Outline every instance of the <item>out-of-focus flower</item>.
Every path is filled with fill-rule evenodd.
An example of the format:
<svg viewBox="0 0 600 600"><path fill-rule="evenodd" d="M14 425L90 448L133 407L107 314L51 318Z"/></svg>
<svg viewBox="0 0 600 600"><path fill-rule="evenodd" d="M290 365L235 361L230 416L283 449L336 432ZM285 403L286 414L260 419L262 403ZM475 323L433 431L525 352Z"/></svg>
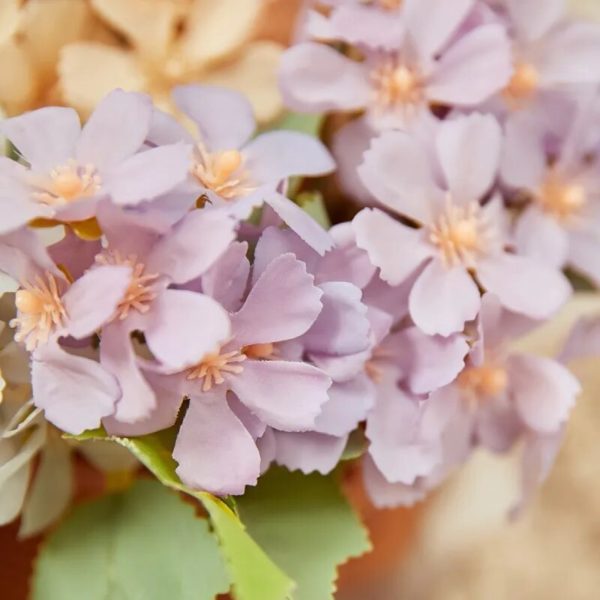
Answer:
<svg viewBox="0 0 600 600"><path fill-rule="evenodd" d="M100 16L126 38L127 46L84 41L68 45L62 50L59 67L61 91L66 101L85 115L89 114L103 96L115 87L150 93L160 108L171 110L170 92L174 85L198 81L233 88L246 94L251 101L257 118L262 122L272 120L281 110L281 102L276 83L276 70L282 46L273 42L252 39L259 19L266 17L262 0L128 0L92 0L91 4Z"/></svg>
<svg viewBox="0 0 600 600"><path fill-rule="evenodd" d="M0 59L3 66L0 76L0 105L8 114L13 115L57 99L56 83L59 52L64 45L80 40L109 39L110 35L100 21L94 14L87 0L4 0L0 5Z"/></svg>
<svg viewBox="0 0 600 600"><path fill-rule="evenodd" d="M495 197L485 203L480 202L490 190L497 174L501 148L501 131L494 117L474 114L442 122L435 138L435 152L444 184L440 185L428 148L405 133L388 131L374 141L359 171L366 186L383 205L421 225L416 229L395 221L381 211L364 209L353 221L359 247L366 249L373 263L380 268L382 278L392 285L400 284L416 272L420 272L410 292L409 305L411 318L425 333L446 335L462 330L465 322L476 318L480 304L480 292L472 276L474 272L480 285L497 295L505 307L533 318L546 318L556 311L572 292L568 281L559 271L531 258L507 252L504 209L499 198Z"/></svg>
<svg viewBox="0 0 600 600"><path fill-rule="evenodd" d="M173 94L176 105L196 125L197 137L192 137L183 127L163 113L156 112L153 125L148 138L149 142L158 144L183 142L194 146L190 167L189 182L197 197L204 197L210 206L220 207L242 219L247 218L253 209L265 203L271 206L292 229L321 254L331 247L332 241L326 231L282 193L289 177L322 175L330 172L336 167L332 157L321 142L308 135L290 131L272 131L250 139L255 129L255 122L249 102L239 93L211 86L190 85L176 88Z"/></svg>
<svg viewBox="0 0 600 600"><path fill-rule="evenodd" d="M283 57L280 75L283 96L288 106L306 112L367 110L369 118L380 128L404 127L421 115L432 104L470 108L484 101L508 83L511 74L510 47L504 28L498 24L485 24L457 33L473 5L469 0L407 0L403 13L402 35L396 36L397 44L393 51L380 52L364 49L365 61L359 62L325 45L312 42L302 43L287 50ZM348 28L364 26L364 21L351 19L347 24Z"/></svg>
<svg viewBox="0 0 600 600"><path fill-rule="evenodd" d="M115 90L104 99L82 129L76 112L70 108L48 107L5 120L0 125L1 130L14 145L28 166L0 156L0 179L3 189L0 204L3 215L0 233L12 232L35 218L53 219L64 222L83 221L94 217L98 201L107 196L116 204L131 205L160 196L182 182L187 177L189 148L182 143L141 151L149 130L153 107L148 98L141 95Z"/></svg>

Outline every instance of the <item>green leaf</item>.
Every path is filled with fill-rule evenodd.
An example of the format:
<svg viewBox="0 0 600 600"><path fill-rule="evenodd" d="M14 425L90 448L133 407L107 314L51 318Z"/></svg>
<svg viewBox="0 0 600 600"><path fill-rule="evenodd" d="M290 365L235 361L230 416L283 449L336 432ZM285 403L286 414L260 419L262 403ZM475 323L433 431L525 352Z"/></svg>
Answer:
<svg viewBox="0 0 600 600"><path fill-rule="evenodd" d="M232 581L234 597L238 600L284 600L289 597L294 587L294 583L264 552L248 534L239 518L225 502L206 492L200 492L190 489L181 482L175 471L177 465L172 456L173 431L166 431L135 438L115 437L108 438L130 450L164 485L187 494L199 500L208 512ZM95 439L107 439L106 434L102 434Z"/></svg>
<svg viewBox="0 0 600 600"><path fill-rule="evenodd" d="M319 191L306 191L297 195L295 200L297 204L325 229L327 230L331 227L331 223L322 195Z"/></svg>
<svg viewBox="0 0 600 600"><path fill-rule="evenodd" d="M220 557L218 545L209 529L208 520L195 517L193 507L155 481L139 481L125 493L107 497L78 507L49 538L39 554L33 584L33 600L142 600L210 600L229 589L229 581Z"/></svg>
<svg viewBox="0 0 600 600"><path fill-rule="evenodd" d="M308 134L318 138L320 133L320 130L324 120L324 116L321 114L305 114L290 112L288 112L269 129L290 130Z"/></svg>
<svg viewBox="0 0 600 600"><path fill-rule="evenodd" d="M238 499L239 512L250 533L267 553L291 575L299 586L293 600L321 600L332 599L336 588L337 566L370 550L371 546L366 531L341 493L333 477L324 477L316 474L307 476L278 469L272 469L261 478L257 487L249 489L244 496Z"/></svg>

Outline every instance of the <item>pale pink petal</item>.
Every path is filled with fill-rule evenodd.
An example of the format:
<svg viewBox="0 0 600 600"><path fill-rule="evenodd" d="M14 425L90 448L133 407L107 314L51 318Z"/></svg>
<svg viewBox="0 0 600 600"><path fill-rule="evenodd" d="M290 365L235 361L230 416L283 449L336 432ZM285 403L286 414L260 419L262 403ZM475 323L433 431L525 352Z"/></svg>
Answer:
<svg viewBox="0 0 600 600"><path fill-rule="evenodd" d="M347 436L336 437L312 432L299 433L279 432L274 432L276 441L276 450L274 459L276 463L292 471L298 470L305 474L316 472L326 475L332 471L338 463L346 446Z"/></svg>
<svg viewBox="0 0 600 600"><path fill-rule="evenodd" d="M401 131L388 131L373 140L369 149L364 155L364 161L358 169L358 173L364 185L377 200L394 211L422 223L429 223L433 215L433 208L439 204L442 193L435 182L430 160L426 147L416 139Z"/></svg>
<svg viewBox="0 0 600 600"><path fill-rule="evenodd" d="M71 285L63 297L63 303L68 316L67 330L69 334L78 339L85 338L98 330L114 316L118 305L124 296L131 281L132 268L125 266L110 266L96 267L88 271Z"/></svg>
<svg viewBox="0 0 600 600"><path fill-rule="evenodd" d="M249 408L240 401L235 394L229 393L227 396L227 402L229 407L248 431L255 441L264 436L267 428L267 425L251 412Z"/></svg>
<svg viewBox="0 0 600 600"><path fill-rule="evenodd" d="M33 398L36 405L44 410L47 420L66 432L76 435L99 426L102 418L111 414L120 395L120 389L115 379L95 361L85 358L67 354L56 346L48 344L36 350L32 362L32 376Z"/></svg>
<svg viewBox="0 0 600 600"><path fill-rule="evenodd" d="M152 388L144 377L138 366L128 328L121 322L117 322L104 328L100 344L100 362L118 381L122 394L116 406L113 418L119 421L127 423L134 423L145 420L157 405L157 399Z"/></svg>
<svg viewBox="0 0 600 600"><path fill-rule="evenodd" d="M190 281L205 272L225 251L234 238L234 221L223 212L207 210L197 210L188 214L154 245L146 261L146 270L151 273L155 272L167 275L173 283L180 284Z"/></svg>
<svg viewBox="0 0 600 600"><path fill-rule="evenodd" d="M344 56L337 51L321 44L308 42L293 46L282 55L280 71L280 81L282 94L286 105L295 110L314 113L332 110L356 110L368 105L371 91L365 66Z"/></svg>
<svg viewBox="0 0 600 600"><path fill-rule="evenodd" d="M243 363L243 373L229 376L228 383L239 398L253 413L270 426L285 431L304 431L313 427L317 416L328 398L327 391L331 384L331 380L323 371L305 363L270 360L264 361L248 360Z"/></svg>
<svg viewBox="0 0 600 600"><path fill-rule="evenodd" d="M565 13L565 0L506 0L506 5L510 16L516 27L518 35L522 39L530 41L536 41L543 37L552 27L558 23Z"/></svg>
<svg viewBox="0 0 600 600"><path fill-rule="evenodd" d="M432 261L418 278L411 291L409 298L409 308L412 319L421 330L430 335L439 335L446 336L462 330L466 321L474 319L478 312L480 305L480 296L478 288L466 270L461 266L450 268L445 267L438 259Z"/></svg>
<svg viewBox="0 0 600 600"><path fill-rule="evenodd" d="M454 202L460 204L480 200L489 190L495 180L498 169L502 139L502 131L494 116L475 113L468 116L446 121L440 126L436 141L437 150L442 169Z"/></svg>
<svg viewBox="0 0 600 600"><path fill-rule="evenodd" d="M171 369L180 370L198 363L204 355L217 350L229 338L231 331L229 319L226 311L213 299L205 295L189 291L168 289L162 292L153 302L144 320L144 331L147 343L154 356L164 365Z"/></svg>
<svg viewBox="0 0 600 600"><path fill-rule="evenodd" d="M151 200L168 192L184 181L188 176L190 160L190 147L183 144L175 144L151 149L132 156L114 167L106 176L105 188L115 203L119 205L134 205L146 200Z"/></svg>
<svg viewBox="0 0 600 600"><path fill-rule="evenodd" d="M188 130L175 118L169 114L154 107L151 118L149 130L146 137L146 141L152 145L159 146L173 144L180 142L184 142L193 145L197 141Z"/></svg>
<svg viewBox="0 0 600 600"><path fill-rule="evenodd" d="M80 133L80 122L76 111L70 108L47 107L5 120L0 124L0 130L14 145L34 170L46 172L65 163L75 155L75 145Z"/></svg>
<svg viewBox="0 0 600 600"><path fill-rule="evenodd" d="M242 307L238 312L231 315L232 327L236 344L241 347L251 344L270 343L294 338L306 332L315 321L322 308L321 300L322 291L313 284L314 278L306 272L305 265L299 261L291 254L285 254L271 262L254 285Z"/></svg>
<svg viewBox="0 0 600 600"><path fill-rule="evenodd" d="M83 164L91 164L103 170L117 166L120 162L137 152L145 141L149 129L152 112L152 104L149 97L144 95L118 89L109 93L98 105L83 128L77 147L77 159Z"/></svg>
<svg viewBox="0 0 600 600"><path fill-rule="evenodd" d="M372 263L381 270L381 278L391 285L397 285L403 282L415 272L423 262L432 256L433 248L424 242L422 231L408 227L396 221L378 209L363 209L354 219L352 223L356 234L356 242L358 247L366 250Z"/></svg>
<svg viewBox="0 0 600 600"><path fill-rule="evenodd" d="M173 452L173 457L179 464L176 471L183 482L194 489L203 490L219 495L242 494L247 485L255 485L260 472L260 456L254 440L228 406L223 395L204 395L197 398L192 398L179 431Z"/></svg>
<svg viewBox="0 0 600 600"><path fill-rule="evenodd" d="M0 212L2 216L0 223L0 235L12 232L24 226L31 220L38 218L52 218L56 211L52 208L36 202L31 197L31 190L21 182L0 173Z"/></svg>
<svg viewBox="0 0 600 600"><path fill-rule="evenodd" d="M193 84L176 87L173 92L173 97L178 108L193 120L199 129L200 138L211 152L238 149L250 138L255 128L255 123L252 106L242 94L228 89L211 86Z"/></svg>
<svg viewBox="0 0 600 600"><path fill-rule="evenodd" d="M569 261L575 269L591 279L596 285L600 286L600 260L597 259L600 255L600 236L595 232L577 232L570 235L569 254Z"/></svg>
<svg viewBox="0 0 600 600"><path fill-rule="evenodd" d="M477 269L477 276L484 288L497 295L503 306L508 309L535 319L544 319L554 314L571 295L572 289L567 279L559 270L531 258L504 253L481 261Z"/></svg>
<svg viewBox="0 0 600 600"><path fill-rule="evenodd" d="M427 86L428 99L439 103L460 106L474 106L484 101L504 87L510 79L512 72L512 66L509 41L503 27L496 25L483 25L466 34L446 52L438 62Z"/></svg>
<svg viewBox="0 0 600 600"><path fill-rule="evenodd" d="M534 430L543 433L550 433L558 431L565 422L575 403L576 397L581 390L581 385L573 375L562 365L556 361L543 357L523 355L512 355L508 362L510 385L510 390L518 411L525 423Z"/></svg>

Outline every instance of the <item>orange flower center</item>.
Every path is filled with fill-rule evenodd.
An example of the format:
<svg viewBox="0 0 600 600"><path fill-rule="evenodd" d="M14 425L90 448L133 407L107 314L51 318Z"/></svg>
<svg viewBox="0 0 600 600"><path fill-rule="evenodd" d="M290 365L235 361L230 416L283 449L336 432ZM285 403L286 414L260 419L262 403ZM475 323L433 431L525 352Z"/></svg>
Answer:
<svg viewBox="0 0 600 600"><path fill-rule="evenodd" d="M95 260L97 264L104 265L118 265L129 266L132 270L132 274L130 282L121 301L118 303L116 317L123 321L129 314L133 310L143 314L147 312L150 308L152 301L156 298L157 294L153 287L154 282L158 279L159 274L145 274L145 265L139 261L135 255L124 257L117 251L108 251L97 256Z"/></svg>
<svg viewBox="0 0 600 600"><path fill-rule="evenodd" d="M504 94L508 101L514 104L518 104L531 98L538 88L539 82L539 73L533 65L526 63L516 63L513 74L509 82L504 91Z"/></svg>
<svg viewBox="0 0 600 600"><path fill-rule="evenodd" d="M508 383L508 377L506 369L504 367L491 363L484 363L483 365L470 367L466 368L458 377L458 384L464 389L472 393L475 398L495 397L505 391Z"/></svg>
<svg viewBox="0 0 600 600"><path fill-rule="evenodd" d="M380 107L387 109L399 106L409 108L421 103L424 97L423 92L423 82L419 73L415 70L401 64L400 65L394 60L389 60L380 65L370 74L376 91L375 101Z"/></svg>
<svg viewBox="0 0 600 600"><path fill-rule="evenodd" d="M101 190L101 180L95 167L91 165L80 166L73 160L69 160L66 164L57 167L50 171L46 180L38 186L39 190L32 193L33 199L37 202L51 206L59 206L96 195Z"/></svg>
<svg viewBox="0 0 600 600"><path fill-rule="evenodd" d="M246 194L256 188L249 180L248 174L243 168L244 158L238 150L229 150L210 154L200 142L196 148L195 157L191 172L202 186L213 191L220 196L228 200Z"/></svg>
<svg viewBox="0 0 600 600"><path fill-rule="evenodd" d="M248 357L240 351L232 351L221 354L220 350L219 352L207 354L199 364L191 368L187 372L187 380L203 379L202 391L206 392L211 390L214 385L222 384L224 381L223 373L229 373L238 374L243 371L243 367L239 363L243 362Z"/></svg>
<svg viewBox="0 0 600 600"><path fill-rule="evenodd" d="M550 172L540 189L536 199L544 211L553 216L558 220L563 222L571 220L578 215L587 201L585 188L581 184L568 183L562 180L556 173Z"/></svg>
<svg viewBox="0 0 600 600"><path fill-rule="evenodd" d="M25 283L22 288L16 292L15 301L18 315L10 321L10 326L17 329L14 337L17 342L24 342L27 350L32 351L40 345L47 342L52 332L63 326L67 315L61 299L61 292L59 288L59 283L53 274L46 272L43 276L37 275L32 283Z"/></svg>

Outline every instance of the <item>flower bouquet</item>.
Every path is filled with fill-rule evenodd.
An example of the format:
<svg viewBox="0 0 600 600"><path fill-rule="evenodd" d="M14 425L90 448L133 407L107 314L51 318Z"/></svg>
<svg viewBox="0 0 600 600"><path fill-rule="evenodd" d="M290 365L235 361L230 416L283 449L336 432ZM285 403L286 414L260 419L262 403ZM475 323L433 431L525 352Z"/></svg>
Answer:
<svg viewBox="0 0 600 600"><path fill-rule="evenodd" d="M333 599L339 565L372 549L368 533L347 498L349 480L358 481L377 509L416 505L478 451L522 455L522 491L508 511L513 518L523 511L550 470L581 387L567 363L600 352L599 324L593 316L577 323L557 357L531 353L517 341L554 318L577 290L600 286L599 192L600 188L600 27L568 18L562 0L323 0L300 7L292 44L286 50L256 34L256 22L269 18L268 3L147 0L78 2L82 27L75 40L54 41L59 63L26 94L4 105L10 115L0 123L6 154L0 158L0 382L0 524L19 519L19 537L42 536L29 588L33 600L81 598L213 598L225 593L238 600ZM65 11L65 1L6 3L6 37L23 58L37 57L30 28L38 11ZM81 469L91 469L100 483L81 503ZM285 113L274 88L276 70Z"/></svg>

